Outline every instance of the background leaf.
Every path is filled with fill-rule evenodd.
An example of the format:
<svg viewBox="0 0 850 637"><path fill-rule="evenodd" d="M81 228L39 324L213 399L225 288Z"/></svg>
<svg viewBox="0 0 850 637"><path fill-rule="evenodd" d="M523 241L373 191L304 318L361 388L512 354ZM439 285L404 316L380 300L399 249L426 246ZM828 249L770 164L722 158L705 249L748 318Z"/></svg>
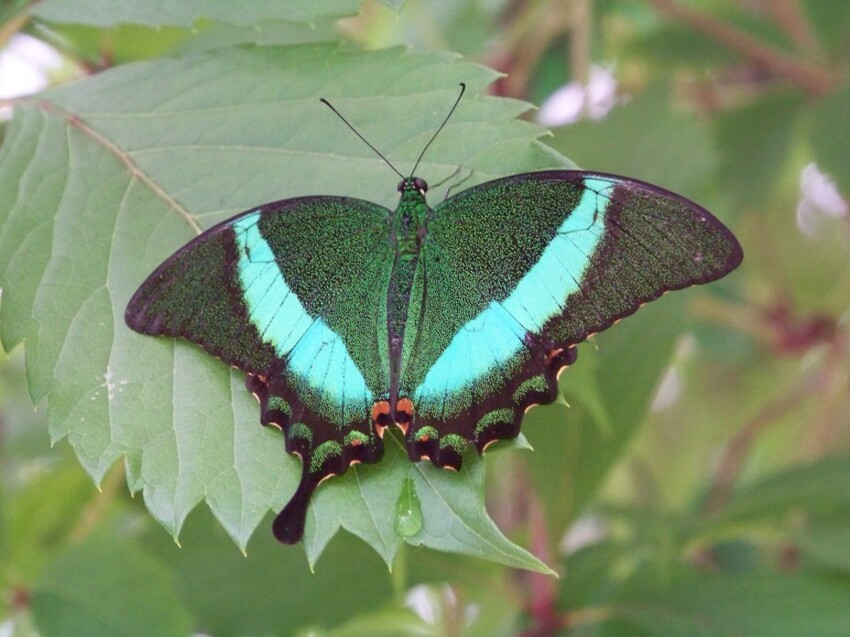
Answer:
<svg viewBox="0 0 850 637"><path fill-rule="evenodd" d="M100 536L91 538L84 544L69 550L52 564L40 578L33 593L32 607L37 626L45 636L82 635L98 636L127 635L183 636L190 632L191 618L176 599L174 588L167 571L133 545L115 537ZM88 568L96 568L97 577L91 577Z"/></svg>
<svg viewBox="0 0 850 637"><path fill-rule="evenodd" d="M612 623L638 628L643 634L655 636L693 635L718 637L728 635L755 634L793 637L803 633L814 636L830 636L839 634L846 621L846 611L842 608L847 592L825 582L808 581L804 578L782 577L731 577L704 575L684 572L670 578L636 577L613 609L613 615L623 617L624 621ZM623 635L622 629L602 630L603 635Z"/></svg>
<svg viewBox="0 0 850 637"><path fill-rule="evenodd" d="M843 158L843 151L850 142L850 133L844 123L844 116L845 108L850 98L850 89L845 88L837 91L819 103L812 113L812 141L815 152L815 156L820 166L837 180L844 192L850 189L850 172Z"/></svg>
<svg viewBox="0 0 850 637"><path fill-rule="evenodd" d="M176 546L160 533L147 533L142 544L150 554L173 569L177 597L196 619L196 627L210 635L293 634L298 627L328 630L341 624L356 613L382 609L391 598L392 590L386 566L370 548L346 533L339 534L329 545L323 558L313 566L309 565L301 550L282 551L270 532L258 533L245 555L240 553L207 512L200 509L187 520L182 549ZM320 616L315 613L315 600L324 600L326 607ZM232 602L240 599L240 612L233 612ZM245 590L255 591L246 597ZM360 585L368 580L369 586Z"/></svg>
<svg viewBox="0 0 850 637"><path fill-rule="evenodd" d="M404 4L405 0L378 0L383 4L397 11L401 9Z"/></svg>
<svg viewBox="0 0 850 637"><path fill-rule="evenodd" d="M111 1L106 11L103 3L96 0L44 0L35 5L32 10L34 15L42 19L55 22L109 27L121 24L134 24L155 27L168 26L193 27L198 21L211 20L222 23L244 26L254 26L270 20L279 20L309 23L320 19L341 17L357 13L361 0L325 0L319 3L286 0L270 3L254 0L237 4L216 2L208 0L191 0L175 3L165 1L137 2L130 0Z"/></svg>

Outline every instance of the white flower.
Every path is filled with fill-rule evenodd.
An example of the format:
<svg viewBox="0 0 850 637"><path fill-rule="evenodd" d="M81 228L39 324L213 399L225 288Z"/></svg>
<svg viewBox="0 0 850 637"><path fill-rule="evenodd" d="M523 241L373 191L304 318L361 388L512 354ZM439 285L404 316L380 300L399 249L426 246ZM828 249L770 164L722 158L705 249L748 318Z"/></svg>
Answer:
<svg viewBox="0 0 850 637"><path fill-rule="evenodd" d="M617 83L611 68L591 64L587 86L577 82L571 82L556 91L541 105L537 115L537 121L545 126L561 126L574 123L583 118L602 119L617 103Z"/></svg>
<svg viewBox="0 0 850 637"><path fill-rule="evenodd" d="M405 605L426 622L433 625L443 622L445 617L462 618L468 626L480 615L480 609L476 604L467 605L460 609L457 596L451 586L447 584L439 586L418 585L409 590L406 596Z"/></svg>
<svg viewBox="0 0 850 637"><path fill-rule="evenodd" d="M800 188L801 194L796 213L798 226L803 233L808 236L816 236L821 230L826 220L842 218L848 216L848 203L840 194L835 184L830 177L819 170L816 164L810 163L802 171L800 181Z"/></svg>
<svg viewBox="0 0 850 637"><path fill-rule="evenodd" d="M560 543L559 548L563 555L570 555L584 548L595 544L605 539L608 535L608 529L607 525L603 519L597 516L592 515L588 515L579 518L570 525Z"/></svg>
<svg viewBox="0 0 850 637"><path fill-rule="evenodd" d="M9 99L36 93L48 85L50 72L60 67L63 62L61 55L52 47L42 41L28 35L18 33L11 38L8 44L0 53L0 99ZM11 108L0 108L0 118L8 118L11 112Z"/></svg>

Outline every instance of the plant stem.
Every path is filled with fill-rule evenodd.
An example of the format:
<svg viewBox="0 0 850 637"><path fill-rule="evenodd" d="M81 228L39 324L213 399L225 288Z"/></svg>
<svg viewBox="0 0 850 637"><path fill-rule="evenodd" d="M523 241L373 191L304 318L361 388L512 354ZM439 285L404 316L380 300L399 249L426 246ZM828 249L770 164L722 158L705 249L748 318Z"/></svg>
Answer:
<svg viewBox="0 0 850 637"><path fill-rule="evenodd" d="M402 607L406 601L407 587L408 554L407 545L402 543L393 561L391 573L391 581L394 597L398 606Z"/></svg>

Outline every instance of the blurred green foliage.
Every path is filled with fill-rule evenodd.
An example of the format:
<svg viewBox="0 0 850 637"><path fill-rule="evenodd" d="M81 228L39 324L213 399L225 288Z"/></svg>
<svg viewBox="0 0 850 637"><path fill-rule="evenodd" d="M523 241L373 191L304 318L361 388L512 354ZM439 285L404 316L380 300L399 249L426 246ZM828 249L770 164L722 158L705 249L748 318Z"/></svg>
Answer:
<svg viewBox="0 0 850 637"><path fill-rule="evenodd" d="M812 162L832 178L845 202L850 191L848 53L850 4L841 0L691 0L365 2L338 0L307 16L301 3L249 3L236 13L211 11L207 2L121 2L97 11L94 2L6 2L0 9L0 46L21 31L54 44L67 59L57 81L78 75L81 81L43 99L0 100L18 108L15 121L1 125L0 174L17 176L0 183L0 245L7 248L0 329L5 346L26 340L0 361L0 635L405 635L478 636L847 635L850 618L850 228L848 217L814 211L813 231L803 233L797 215L803 170ZM554 129L549 154L532 142L538 129L508 122L523 105L471 96L453 137L422 167L444 176L459 164L473 169L472 182L523 166L559 165L559 153L585 168L624 174L658 184L701 202L734 229L745 249L744 266L720 283L667 296L581 347L578 362L561 376L562 402L529 412L522 430L535 451L507 448L491 454L469 474L487 484L487 510L509 539L460 547L434 544L452 555L398 541L393 550L337 532L350 484L340 477L327 485L315 545L304 550L276 545L268 531L267 500L260 498L256 517L227 518L228 499L210 503L224 529L205 505L167 525L181 549L130 492L154 481L139 457L114 463L126 447L105 450L96 430L70 426L54 412L75 370L87 369L102 352L70 338L81 326L69 319L68 335L40 333L53 317L37 318L57 293L40 287L24 256L37 265L56 246L12 244L20 229L7 219L14 206L40 230L81 203L59 196L53 208L27 208L19 193L45 196L72 162L63 146L68 131L45 125L59 102L128 155L162 153L199 123L149 120L147 128L110 116L125 104L97 102L121 94L143 115L161 107L144 101L164 94L174 106L187 97L180 81L205 68L212 98L231 106L284 103L289 94L337 72L333 98L363 93L353 117L375 145L414 158L433 117L463 75L483 90L492 73L436 54L414 58L383 50L401 43L422 51L455 51L507 75L490 86L492 94L539 103L567 82L588 80L592 64L611 66L618 85L616 105L607 116ZM314 168L316 181L286 182L284 169L228 167L200 151L179 156L161 172L164 192L192 206L205 225L249 205L321 187L392 204L394 183L354 140L344 140L348 163ZM307 112L293 124L272 111L240 126L210 127L210 139L221 146L279 133L281 146L332 155L321 125ZM91 153L72 160L98 202L121 167ZM396 490L382 497L390 514L413 506L419 477L386 469ZM330 48L297 48L336 38L360 58L354 69ZM286 494L271 462L262 474L274 499ZM511 569L496 562L541 569L522 545L561 576ZM55 163L28 164L10 148L38 151ZM303 55L313 61L284 69L275 85L274 63ZM178 510L173 490L145 500ZM253 433L259 426L250 404L238 425ZM106 244L71 225L94 254ZM42 362L51 347L59 349L64 370ZM210 364L210 378L228 388L232 377ZM149 254L137 245L131 258L154 262L169 252ZM482 511L479 487L472 485L468 510ZM484 144L461 131L492 129ZM150 222L158 240L183 241ZM93 272L70 258L83 282ZM249 445L277 441L254 432ZM223 401L238 414L239 392ZM138 90L110 94L122 81ZM251 95L234 93L233 86L254 86ZM145 75L170 68L180 77Z"/></svg>

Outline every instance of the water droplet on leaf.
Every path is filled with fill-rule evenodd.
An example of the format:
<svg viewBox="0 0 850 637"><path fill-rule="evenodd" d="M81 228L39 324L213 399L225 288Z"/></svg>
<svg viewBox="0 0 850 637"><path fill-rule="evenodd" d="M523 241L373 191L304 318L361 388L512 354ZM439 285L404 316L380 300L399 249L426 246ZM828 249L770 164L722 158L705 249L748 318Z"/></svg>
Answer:
<svg viewBox="0 0 850 637"><path fill-rule="evenodd" d="M405 480L397 503L395 528L400 537L411 537L417 534L421 531L423 523L420 502L416 492L414 482L409 475Z"/></svg>

